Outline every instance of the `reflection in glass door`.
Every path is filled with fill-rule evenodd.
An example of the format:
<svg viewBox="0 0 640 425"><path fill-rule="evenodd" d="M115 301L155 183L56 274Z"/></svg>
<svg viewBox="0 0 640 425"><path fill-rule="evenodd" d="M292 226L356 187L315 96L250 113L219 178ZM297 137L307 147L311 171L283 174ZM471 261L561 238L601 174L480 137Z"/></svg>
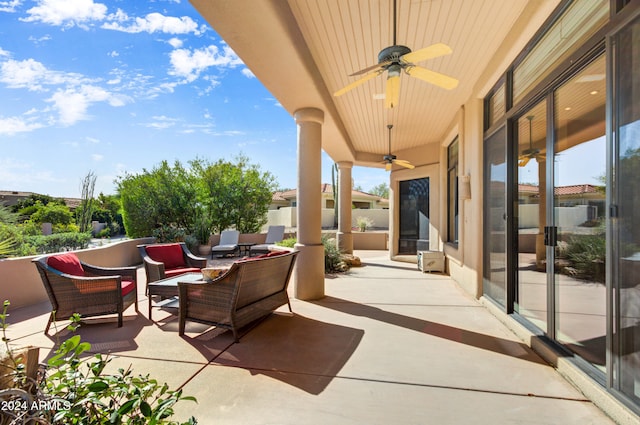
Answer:
<svg viewBox="0 0 640 425"><path fill-rule="evenodd" d="M485 140L484 149L484 173L485 177L484 186L485 199L484 204L484 215L485 219L484 236L483 291L485 295L503 306L506 306L507 259L506 254L506 221L507 217L506 204L506 181L507 177L505 127L502 128Z"/></svg>
<svg viewBox="0 0 640 425"><path fill-rule="evenodd" d="M615 298L614 337L614 364L613 368L614 386L636 403L640 403L640 109L637 102L640 96L640 19L636 19L618 34L615 39L616 48L615 67L618 71L614 98L618 99L614 132L618 138L615 142L617 155L615 185L612 202L615 206L617 218L613 220L615 225L613 234L615 239L613 261L615 265L612 284Z"/></svg>
<svg viewBox="0 0 640 425"><path fill-rule="evenodd" d="M546 175L547 171L546 150L547 131L546 102L543 101L526 112L517 122L518 157L517 178L518 182L517 211L518 246L517 269L517 292L514 310L527 319L543 331L547 331L547 266L546 248L544 242L544 229L546 225Z"/></svg>
<svg viewBox="0 0 640 425"><path fill-rule="evenodd" d="M553 247L554 263L555 339L565 346L604 371L606 363L606 296L605 273L606 247L606 200L605 79L605 59L604 54L556 90L554 98L555 134L553 163L554 167L553 222L547 236Z"/></svg>

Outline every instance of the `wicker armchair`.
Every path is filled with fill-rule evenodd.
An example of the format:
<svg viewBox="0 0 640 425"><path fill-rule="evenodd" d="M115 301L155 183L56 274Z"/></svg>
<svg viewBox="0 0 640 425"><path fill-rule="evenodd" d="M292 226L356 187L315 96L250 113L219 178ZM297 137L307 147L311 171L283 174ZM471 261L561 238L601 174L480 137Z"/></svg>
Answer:
<svg viewBox="0 0 640 425"><path fill-rule="evenodd" d="M178 243L138 245L138 249L144 264L147 279L147 283L186 273L199 272L203 268L207 266L207 259L195 256L189 251L184 242Z"/></svg>
<svg viewBox="0 0 640 425"><path fill-rule="evenodd" d="M61 254L39 257L31 260L36 266L48 295L52 309L45 331L47 335L52 321L66 320L76 313L84 317L112 314L118 314L118 328L123 326L123 312L133 304L138 314L138 307L137 280L136 267L110 268L99 267L81 262L74 253Z"/></svg>

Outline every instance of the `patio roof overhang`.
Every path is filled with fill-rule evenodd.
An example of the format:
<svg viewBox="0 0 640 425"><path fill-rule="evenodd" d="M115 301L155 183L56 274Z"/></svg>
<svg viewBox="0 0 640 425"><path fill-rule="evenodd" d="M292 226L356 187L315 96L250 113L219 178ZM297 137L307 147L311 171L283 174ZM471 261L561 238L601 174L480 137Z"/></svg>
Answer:
<svg viewBox="0 0 640 425"><path fill-rule="evenodd" d="M458 78L460 84L454 90L446 90L402 74L399 106L385 110L382 96L385 91L386 75L381 75L339 97L332 94L356 79L348 74L375 64L380 50L393 43L393 0L354 1L328 0L320 2L304 0L240 0L226 1L190 0L192 4L290 114L301 108L313 107L325 111L322 147L336 161L350 161L357 165L381 167L382 156L388 151L387 124L394 124L393 151L400 157L404 152L414 160L416 148L441 143L455 125L459 110L470 98L484 96L517 54L558 4L560 0L514 0L506 3L502 0L398 1L397 42L416 50L441 41L452 48L453 54L420 63L423 67Z"/></svg>

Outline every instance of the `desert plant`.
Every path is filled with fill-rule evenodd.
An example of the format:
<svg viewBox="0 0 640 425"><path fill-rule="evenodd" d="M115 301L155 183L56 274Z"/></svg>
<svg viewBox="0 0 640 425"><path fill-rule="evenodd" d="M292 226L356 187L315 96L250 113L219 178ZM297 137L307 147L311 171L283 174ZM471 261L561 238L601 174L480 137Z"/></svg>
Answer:
<svg viewBox="0 0 640 425"><path fill-rule="evenodd" d="M5 300L0 320L4 343L13 366L14 387L0 390L0 400L12 408L1 412L10 418L10 423L73 424L177 424L169 419L174 414L173 407L177 402L185 400L196 401L194 397L182 396L182 390L170 390L166 384L161 385L147 375L135 375L130 367L126 369L120 368L116 374L105 373L105 369L111 359L98 353L89 358L85 357L92 345L81 341L80 335L73 335L59 345L53 357L49 359L35 382L26 377L25 367L13 353L6 332L8 326L6 321L9 302ZM72 319L71 331L78 327L79 318L76 314ZM184 424L197 424L196 418L192 417Z"/></svg>
<svg viewBox="0 0 640 425"><path fill-rule="evenodd" d="M361 232L365 232L367 228L372 226L374 223L372 219L368 217L367 217L360 216L356 218L357 227L359 228Z"/></svg>
<svg viewBox="0 0 640 425"><path fill-rule="evenodd" d="M331 238L326 234L322 234L322 241L324 248L325 273L332 273L343 270L340 266L341 262L341 252L337 246L335 238Z"/></svg>
<svg viewBox="0 0 640 425"><path fill-rule="evenodd" d="M591 235L574 235L569 239L566 250L566 257L570 260L572 269L577 277L598 282L604 282L605 274L605 270L604 266L606 258L606 239L603 234L595 234Z"/></svg>

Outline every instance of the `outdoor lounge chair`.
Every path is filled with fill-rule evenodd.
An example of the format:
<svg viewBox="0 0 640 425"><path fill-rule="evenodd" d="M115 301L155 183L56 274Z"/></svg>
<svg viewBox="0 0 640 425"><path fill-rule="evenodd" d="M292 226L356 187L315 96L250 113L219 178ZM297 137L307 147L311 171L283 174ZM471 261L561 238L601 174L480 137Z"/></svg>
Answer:
<svg viewBox="0 0 640 425"><path fill-rule="evenodd" d="M199 272L203 268L207 266L207 262L206 258L196 257L189 251L184 242L179 243L157 244L137 245L138 249L144 264L147 279L147 283L186 273Z"/></svg>
<svg viewBox="0 0 640 425"><path fill-rule="evenodd" d="M252 256L259 254L264 254L269 253L270 249L268 248L277 242L283 241L284 235L285 225L272 225L269 226L264 244L260 244L256 245L250 247L249 255Z"/></svg>
<svg viewBox="0 0 640 425"><path fill-rule="evenodd" d="M35 264L41 277L52 307L52 311L45 329L47 335L52 321L68 320L73 314L77 313L84 317L112 314L118 314L118 327L122 327L123 321L123 313L129 306L134 305L138 314L137 280L136 267L108 268L94 266L81 262L75 253L59 254L39 257L32 260Z"/></svg>
<svg viewBox="0 0 640 425"><path fill-rule="evenodd" d="M236 230L226 230L221 232L219 244L212 247L211 251L212 259L216 255L220 257L230 254L234 254L239 252L239 248L238 244L240 232Z"/></svg>

